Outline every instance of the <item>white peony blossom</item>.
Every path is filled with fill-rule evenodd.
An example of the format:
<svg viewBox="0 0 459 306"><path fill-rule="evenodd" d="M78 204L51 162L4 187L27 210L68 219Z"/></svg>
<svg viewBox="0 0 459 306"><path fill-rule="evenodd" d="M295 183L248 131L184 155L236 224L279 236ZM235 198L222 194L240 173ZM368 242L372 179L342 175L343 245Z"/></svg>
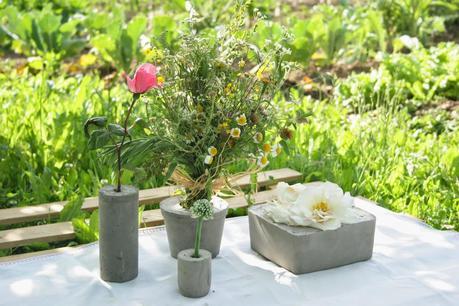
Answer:
<svg viewBox="0 0 459 306"><path fill-rule="evenodd" d="M281 182L277 184L276 189L276 194L278 202L283 206L287 206L292 204L298 199L300 192L306 188L305 185L301 184L290 185L284 182Z"/></svg>
<svg viewBox="0 0 459 306"><path fill-rule="evenodd" d="M267 207L267 214L274 222L287 224L294 226L307 226L317 228L323 230L333 230L339 228L342 223L350 223L355 222L358 216L353 209L353 200L348 192L344 193L342 189L337 185L329 182L324 183L309 185L296 184L291 186L285 183L279 183L276 188L277 198L276 202Z"/></svg>

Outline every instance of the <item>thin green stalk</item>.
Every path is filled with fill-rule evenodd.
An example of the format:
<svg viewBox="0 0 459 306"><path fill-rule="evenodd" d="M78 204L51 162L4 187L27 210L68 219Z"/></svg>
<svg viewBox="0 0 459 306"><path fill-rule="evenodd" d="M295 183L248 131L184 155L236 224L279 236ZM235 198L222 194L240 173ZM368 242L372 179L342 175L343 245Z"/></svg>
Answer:
<svg viewBox="0 0 459 306"><path fill-rule="evenodd" d="M195 240L194 252L193 256L194 258L198 258L200 257L199 253L201 238L201 233L203 221L203 217L201 217L197 219L196 231Z"/></svg>
<svg viewBox="0 0 459 306"><path fill-rule="evenodd" d="M124 133L121 140L120 144L116 146L117 160L117 185L116 192L121 192L121 170L122 172L121 154L122 148L124 144L128 131L127 127L129 118L132 112L132 110L136 101L137 101L140 96L139 94L133 94L133 99L128 111L127 115L125 119L123 129L124 127Z"/></svg>

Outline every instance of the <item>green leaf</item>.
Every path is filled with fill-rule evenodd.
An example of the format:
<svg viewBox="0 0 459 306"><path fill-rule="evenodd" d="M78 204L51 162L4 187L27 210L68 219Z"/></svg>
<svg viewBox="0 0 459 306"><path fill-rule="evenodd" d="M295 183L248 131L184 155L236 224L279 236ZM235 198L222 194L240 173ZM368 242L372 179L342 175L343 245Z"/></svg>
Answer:
<svg viewBox="0 0 459 306"><path fill-rule="evenodd" d="M49 243L41 242L35 242L31 244L24 247L29 251L32 252L46 250L50 249L50 247Z"/></svg>
<svg viewBox="0 0 459 306"><path fill-rule="evenodd" d="M61 22L61 16L59 15L55 15L50 11L44 11L41 17L38 21L38 25L43 33L45 33L49 34L55 32L59 29Z"/></svg>
<svg viewBox="0 0 459 306"><path fill-rule="evenodd" d="M96 48L104 60L110 62L114 62L114 59L112 55L115 53L117 47L115 42L112 37L109 36L105 34L101 34L97 36L96 36L90 40L91 45L95 48Z"/></svg>
<svg viewBox="0 0 459 306"><path fill-rule="evenodd" d="M41 51L46 52L48 51L47 45L43 43L43 39L42 34L40 28L37 24L36 20L32 20L31 35L31 37L34 43L36 48Z"/></svg>
<svg viewBox="0 0 459 306"><path fill-rule="evenodd" d="M142 15L138 15L129 22L126 30L121 35L120 45L118 49L120 53L120 59L122 63L124 71L129 71L132 61L137 56L137 52L140 36L145 29L147 23L147 19Z"/></svg>
<svg viewBox="0 0 459 306"><path fill-rule="evenodd" d="M134 137L137 136L145 137L147 135L145 131L148 127L148 126L147 122L143 119L141 118L137 118L131 128L128 129L128 134Z"/></svg>
<svg viewBox="0 0 459 306"><path fill-rule="evenodd" d="M70 56L79 54L86 46L86 40L82 39L66 39L62 42L61 46L64 51L65 56Z"/></svg>
<svg viewBox="0 0 459 306"><path fill-rule="evenodd" d="M148 128L148 123L144 120L146 119L140 118L136 118L135 122L134 123L135 126L138 126L142 128Z"/></svg>
<svg viewBox="0 0 459 306"><path fill-rule="evenodd" d="M291 154L287 141L285 140L281 140L280 143L282 145L282 149L286 152L287 156L290 156L290 152Z"/></svg>
<svg viewBox="0 0 459 306"><path fill-rule="evenodd" d="M86 17L84 21L84 25L89 29L93 30L97 30L99 31L103 29L107 26L107 22L106 22L110 17L107 13L103 12L90 12Z"/></svg>
<svg viewBox="0 0 459 306"><path fill-rule="evenodd" d="M126 135L125 131L123 127L117 124L108 124L108 131L113 134L118 136L122 136Z"/></svg>
<svg viewBox="0 0 459 306"><path fill-rule="evenodd" d="M71 200L66 204L65 205L59 216L59 222L70 221L75 218L79 217L84 216L84 214L81 210L82 205L85 199L81 196L79 196Z"/></svg>
<svg viewBox="0 0 459 306"><path fill-rule="evenodd" d="M172 175L176 168L178 164L176 161L174 161L170 163L168 168L166 172L164 180L165 182L169 180L169 179Z"/></svg>
<svg viewBox="0 0 459 306"><path fill-rule="evenodd" d="M81 22L81 20L79 19L72 19L67 22L61 25L59 29L61 32L66 33L72 34L76 32L77 31L77 27Z"/></svg>
<svg viewBox="0 0 459 306"><path fill-rule="evenodd" d="M100 210L96 209L91 214L89 221L89 228L93 236L97 238L98 241L99 237L99 211Z"/></svg>
<svg viewBox="0 0 459 306"><path fill-rule="evenodd" d="M138 211L138 221L139 227L142 223L143 217L143 213L145 209L145 206L139 206Z"/></svg>
<svg viewBox="0 0 459 306"><path fill-rule="evenodd" d="M141 35L144 31L146 27L147 23L147 18L142 15L138 15L132 19L129 23L126 30L127 31L127 35L132 39L133 43L137 44L139 39Z"/></svg>
<svg viewBox="0 0 459 306"><path fill-rule="evenodd" d="M96 241L98 240L98 234L93 231L92 231L91 227L87 224L84 218L76 218L72 220L72 224L74 228L76 238L78 242L84 244Z"/></svg>
<svg viewBox="0 0 459 306"><path fill-rule="evenodd" d="M174 18L168 15L159 15L154 17L153 22L153 35L155 38L153 42L159 47L167 48L172 49L175 47L174 44L176 37L177 33L176 28L176 24Z"/></svg>
<svg viewBox="0 0 459 306"><path fill-rule="evenodd" d="M106 117L92 117L87 120L84 125L84 130L86 137L89 137L89 127L92 125L94 125L98 127L103 127L105 126L107 121Z"/></svg>
<svg viewBox="0 0 459 306"><path fill-rule="evenodd" d="M101 148L108 144L110 140L110 132L106 130L95 130L97 131L92 132L89 139L88 144L89 148L92 150Z"/></svg>

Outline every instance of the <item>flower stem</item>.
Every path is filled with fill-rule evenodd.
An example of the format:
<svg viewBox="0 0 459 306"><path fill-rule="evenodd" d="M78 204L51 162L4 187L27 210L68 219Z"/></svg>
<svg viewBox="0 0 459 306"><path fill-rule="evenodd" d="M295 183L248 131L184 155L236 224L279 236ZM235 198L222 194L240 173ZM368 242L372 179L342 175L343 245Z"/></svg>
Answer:
<svg viewBox="0 0 459 306"><path fill-rule="evenodd" d="M121 192L121 174L122 170L121 153L126 137L128 133L127 127L129 118L132 112L132 110L136 101L137 101L140 96L139 94L133 94L133 98L129 108L128 111L127 115L125 119L123 129L124 127L124 134L123 134L121 142L116 146L117 156L117 187L115 191L117 192Z"/></svg>
<svg viewBox="0 0 459 306"><path fill-rule="evenodd" d="M201 238L201 234L203 221L203 217L199 217L197 221L196 229L195 242L193 258L198 258L200 257L199 253Z"/></svg>

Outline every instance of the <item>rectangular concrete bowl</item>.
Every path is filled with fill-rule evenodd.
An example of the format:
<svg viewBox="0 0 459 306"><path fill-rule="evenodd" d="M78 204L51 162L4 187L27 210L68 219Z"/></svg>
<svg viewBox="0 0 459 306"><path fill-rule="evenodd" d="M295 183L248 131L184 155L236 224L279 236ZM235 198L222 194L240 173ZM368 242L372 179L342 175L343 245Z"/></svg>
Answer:
<svg viewBox="0 0 459 306"><path fill-rule="evenodd" d="M301 274L328 269L367 260L371 258L373 250L376 218L369 213L358 208L354 208L360 216L359 221L353 224L344 224L336 230L325 231L308 227L297 227L274 223L265 214L266 204L251 206L248 210L251 248L264 257L295 274Z"/></svg>

